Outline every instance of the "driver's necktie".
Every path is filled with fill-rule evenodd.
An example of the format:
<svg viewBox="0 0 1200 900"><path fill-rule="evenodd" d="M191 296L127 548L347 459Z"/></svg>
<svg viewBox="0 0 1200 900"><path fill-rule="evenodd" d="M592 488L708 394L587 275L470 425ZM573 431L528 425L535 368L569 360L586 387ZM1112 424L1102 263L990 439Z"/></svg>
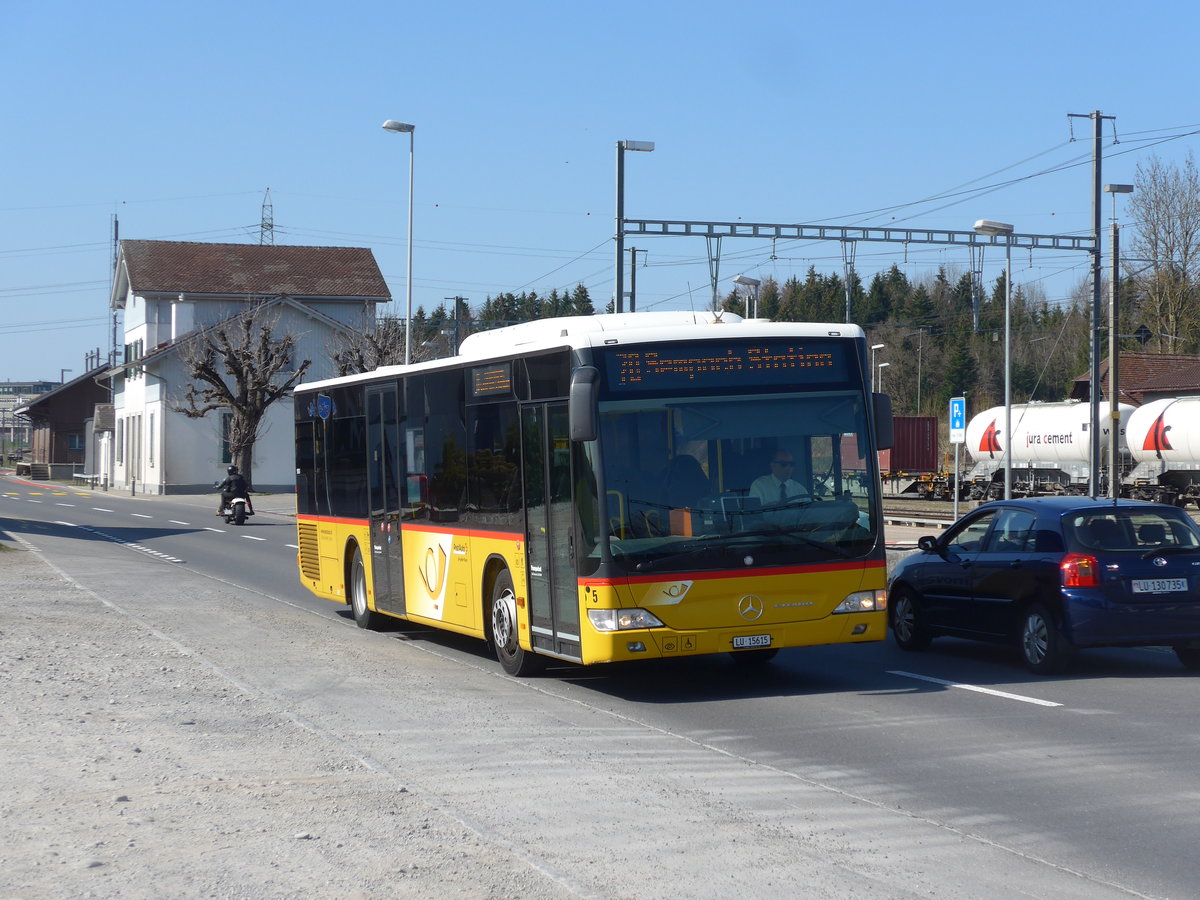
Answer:
<svg viewBox="0 0 1200 900"><path fill-rule="evenodd" d="M782 501L786 501L788 498L786 487L786 483L780 483L779 500Z"/></svg>

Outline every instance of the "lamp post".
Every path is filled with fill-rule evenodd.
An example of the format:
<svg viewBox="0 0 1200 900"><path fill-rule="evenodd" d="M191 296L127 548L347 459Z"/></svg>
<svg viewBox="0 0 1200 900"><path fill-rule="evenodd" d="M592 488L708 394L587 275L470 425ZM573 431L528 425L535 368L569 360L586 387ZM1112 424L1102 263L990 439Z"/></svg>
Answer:
<svg viewBox="0 0 1200 900"><path fill-rule="evenodd" d="M758 312L759 288L761 284L761 280L743 274L733 278L733 283L750 288L750 295L751 303L747 304L748 318L757 318Z"/></svg>
<svg viewBox="0 0 1200 900"><path fill-rule="evenodd" d="M1118 375L1119 363L1119 228L1116 215L1116 195L1133 193L1134 186L1129 184L1106 184L1103 189L1112 196L1111 247L1111 261L1109 319L1109 361L1108 378L1110 425L1109 497L1115 500L1119 497L1120 490L1119 439L1120 425Z"/></svg>
<svg viewBox="0 0 1200 900"><path fill-rule="evenodd" d="M622 140L616 142L616 235L614 306L614 311L619 313L624 311L624 280L623 261L624 245L623 236L624 214L624 151L652 152L655 147L654 142Z"/></svg>
<svg viewBox="0 0 1200 900"><path fill-rule="evenodd" d="M994 237L1003 235L1005 239L1006 266L1005 270L1004 355L1004 379L1005 409L1004 442L1002 450L1002 461L1004 468L1004 499L1011 499L1012 494L1011 449L1012 424L1011 419L1012 398L1011 391L1011 299L1012 289L1011 266L1011 252L1013 225L987 220L978 220L972 228L977 233Z"/></svg>
<svg viewBox="0 0 1200 900"><path fill-rule="evenodd" d="M876 390L874 379L876 370L875 365L875 355L876 351L885 348L885 343L879 343L870 346L871 356L871 367L872 391Z"/></svg>
<svg viewBox="0 0 1200 900"><path fill-rule="evenodd" d="M408 208L407 274L405 333L405 365L411 364L411 334L412 312L413 276L413 206L414 184L414 125L389 119L381 125L385 130L395 133L407 133L410 138Z"/></svg>
<svg viewBox="0 0 1200 900"><path fill-rule="evenodd" d="M891 364L888 362L883 362L878 364L877 369L878 373L876 383L876 390L882 393L882 372L883 368L887 367Z"/></svg>

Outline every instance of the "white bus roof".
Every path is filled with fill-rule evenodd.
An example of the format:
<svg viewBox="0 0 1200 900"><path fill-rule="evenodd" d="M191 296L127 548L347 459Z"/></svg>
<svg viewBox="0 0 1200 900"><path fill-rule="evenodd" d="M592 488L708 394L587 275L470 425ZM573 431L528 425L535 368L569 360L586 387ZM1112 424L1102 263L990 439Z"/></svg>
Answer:
<svg viewBox="0 0 1200 900"><path fill-rule="evenodd" d="M764 319L745 319L733 313L666 311L657 312L606 314L541 319L472 334L463 340L458 355L405 366L390 366L363 373L299 384L296 391L322 389L373 379L382 375L428 370L465 362L507 358L514 355L558 348L574 348L726 338L782 337L828 337L862 338L864 333L859 325L840 323L775 322Z"/></svg>

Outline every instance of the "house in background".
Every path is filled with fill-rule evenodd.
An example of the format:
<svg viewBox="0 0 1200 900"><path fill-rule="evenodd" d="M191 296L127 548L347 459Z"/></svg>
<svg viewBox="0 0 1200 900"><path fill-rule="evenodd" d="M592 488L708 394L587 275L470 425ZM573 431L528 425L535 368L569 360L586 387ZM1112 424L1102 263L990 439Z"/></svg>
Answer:
<svg viewBox="0 0 1200 900"><path fill-rule="evenodd" d="M270 316L275 335L289 333L296 338L295 366L305 359L312 361L304 380L316 380L337 374L330 355L342 334L373 329L377 304L391 300L388 289L371 251L365 248L283 246L125 240L120 245L110 304L124 315L124 352L108 372L113 388L114 428L102 449L99 467L113 487L149 493L194 493L211 491L214 482L223 478L231 459L226 437L230 413L217 410L198 420L177 412L191 378L182 352L189 339L254 307ZM251 482L259 491L292 491L295 483L292 400L288 397L275 403L268 411L254 449Z"/></svg>
<svg viewBox="0 0 1200 900"><path fill-rule="evenodd" d="M1117 382L1119 402L1139 406L1160 398L1200 394L1200 357L1192 355L1122 353L1118 355ZM1090 372L1082 375L1073 382L1069 399L1090 400ZM1110 397L1109 361L1106 356L1100 363L1101 400L1107 402Z"/></svg>
<svg viewBox="0 0 1200 900"><path fill-rule="evenodd" d="M108 366L97 367L74 379L59 385L16 408L13 413L30 421L30 452L28 460L18 465L18 471L42 479L70 479L74 474L86 472L90 460L93 423L97 408L108 403L109 391L96 381L104 375Z"/></svg>

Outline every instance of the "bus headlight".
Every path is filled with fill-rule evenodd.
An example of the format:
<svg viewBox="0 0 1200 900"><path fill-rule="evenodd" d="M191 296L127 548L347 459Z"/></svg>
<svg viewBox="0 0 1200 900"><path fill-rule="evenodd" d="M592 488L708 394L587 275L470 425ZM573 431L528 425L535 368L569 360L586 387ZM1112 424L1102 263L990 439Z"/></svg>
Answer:
<svg viewBox="0 0 1200 900"><path fill-rule="evenodd" d="M833 614L839 614L878 611L886 610L887 606L886 590L880 589L878 590L858 591L849 595L833 610Z"/></svg>
<svg viewBox="0 0 1200 900"><path fill-rule="evenodd" d="M594 628L602 632L664 627L664 623L651 613L641 608L626 608L624 609L588 609L588 616Z"/></svg>

